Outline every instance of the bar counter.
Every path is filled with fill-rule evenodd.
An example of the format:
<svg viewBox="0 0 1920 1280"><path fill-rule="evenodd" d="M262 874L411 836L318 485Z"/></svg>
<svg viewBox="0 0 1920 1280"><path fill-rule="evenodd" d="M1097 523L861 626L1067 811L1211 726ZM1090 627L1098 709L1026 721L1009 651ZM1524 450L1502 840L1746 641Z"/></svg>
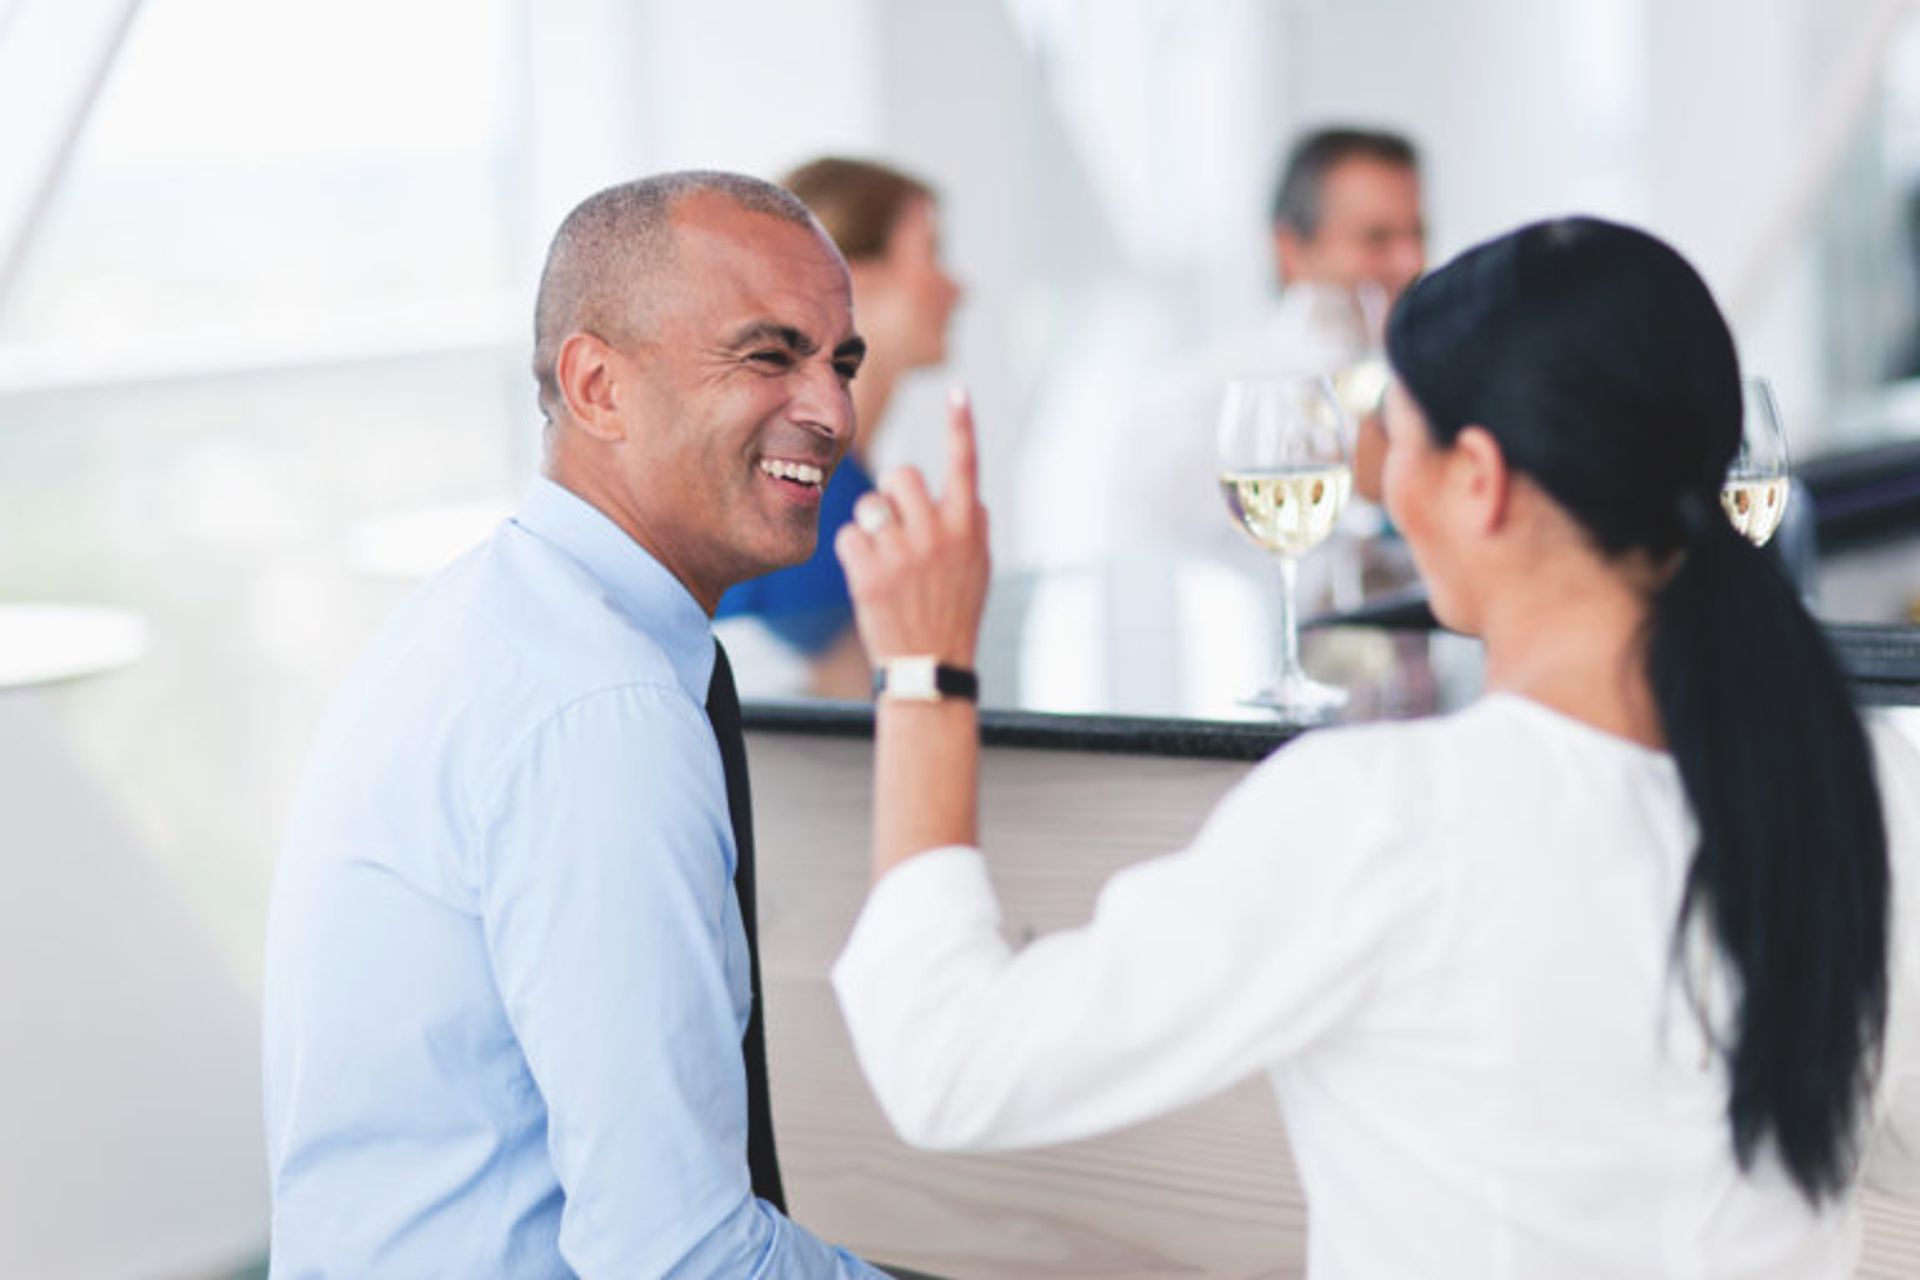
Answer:
<svg viewBox="0 0 1920 1280"><path fill-rule="evenodd" d="M1297 1276L1303 1273L1306 1205L1266 1081L1256 1078L1179 1113L1096 1140L1034 1152L958 1157L916 1153L895 1139L866 1089L828 985L828 971L866 892L871 792L871 708L853 703L759 700L745 706L759 849L760 921L776 1123L794 1215L808 1226L871 1257L956 1279L1045 1277ZM1171 607L1194 597L1131 571L1108 582L1068 584L1081 603L1048 623L1044 593L1016 590L990 610L982 644L982 840L1014 943L1085 921L1102 882L1125 865L1182 847L1214 804L1261 758L1305 730L1233 704L1232 693L1258 684L1267 656L1231 593L1212 593L1215 612ZM1432 629L1350 626L1312 627L1302 638L1308 670L1353 690L1346 721L1441 713L1477 697L1481 676L1477 643ZM1920 707L1920 628L1832 627L1835 647L1864 705ZM1920 1275L1920 1213L1908 1206L1870 1201L1864 1278Z"/></svg>
<svg viewBox="0 0 1920 1280"><path fill-rule="evenodd" d="M1115 712L1055 712L989 703L981 710L981 734L984 745L1229 760L1258 760L1308 728L1250 712L1229 717ZM1920 627L1829 624L1825 630L1862 706L1920 706ZM744 705L743 717L748 730L763 735L788 734L832 738L872 738L872 708L866 703L795 698L757 700ZM1470 647L1471 642L1405 623L1427 617L1423 601L1397 601L1383 616L1389 625L1343 627L1357 635L1374 634L1405 649L1432 645ZM1378 701L1366 701L1362 715L1343 715L1335 724L1380 717ZM1428 714L1452 708L1439 701L1404 714ZM1310 627L1302 643L1311 655L1316 635L1329 629Z"/></svg>

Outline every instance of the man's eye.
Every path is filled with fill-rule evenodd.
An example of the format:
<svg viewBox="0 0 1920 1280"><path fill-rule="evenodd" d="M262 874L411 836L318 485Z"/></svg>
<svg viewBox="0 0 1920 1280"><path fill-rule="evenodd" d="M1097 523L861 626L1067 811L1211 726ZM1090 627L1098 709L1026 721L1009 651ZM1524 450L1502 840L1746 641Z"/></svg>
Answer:
<svg viewBox="0 0 1920 1280"><path fill-rule="evenodd" d="M771 368L780 369L791 368L793 358L786 352L776 349L767 349L753 352L748 356L749 361Z"/></svg>
<svg viewBox="0 0 1920 1280"><path fill-rule="evenodd" d="M835 368L837 373L843 381L852 381L858 373L860 362L852 360L835 361Z"/></svg>

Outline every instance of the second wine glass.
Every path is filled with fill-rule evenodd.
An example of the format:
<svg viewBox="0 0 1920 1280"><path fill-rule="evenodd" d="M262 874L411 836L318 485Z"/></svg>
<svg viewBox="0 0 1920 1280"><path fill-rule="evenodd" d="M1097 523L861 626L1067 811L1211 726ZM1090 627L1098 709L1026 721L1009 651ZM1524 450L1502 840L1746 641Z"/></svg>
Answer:
<svg viewBox="0 0 1920 1280"><path fill-rule="evenodd" d="M1331 535L1352 489L1350 453L1351 424L1326 378L1301 376L1230 381L1225 388L1218 432L1220 488L1236 524L1247 537L1278 559L1281 574L1280 651L1272 684L1242 701L1273 709L1292 720L1309 723L1326 718L1346 703L1346 691L1311 679L1300 665L1296 598L1298 559Z"/></svg>
<svg viewBox="0 0 1920 1280"><path fill-rule="evenodd" d="M1770 385L1765 378L1751 377L1744 380L1742 441L1724 481L1721 495L1723 508L1736 529L1756 545L1765 545L1779 528L1788 503L1790 465L1781 421Z"/></svg>

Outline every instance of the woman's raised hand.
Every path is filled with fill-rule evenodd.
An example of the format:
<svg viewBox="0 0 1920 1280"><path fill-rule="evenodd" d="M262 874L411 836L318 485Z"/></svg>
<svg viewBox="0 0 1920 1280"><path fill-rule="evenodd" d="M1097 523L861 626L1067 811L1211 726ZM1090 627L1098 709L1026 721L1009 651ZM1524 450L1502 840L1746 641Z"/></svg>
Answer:
<svg viewBox="0 0 1920 1280"><path fill-rule="evenodd" d="M882 477L878 489L856 502L853 522L840 529L834 546L847 575L859 633L869 658L877 664L896 657L930 655L949 665L972 668L990 570L986 512L978 498L976 446L970 401L962 390L950 396L948 473L943 492L935 499L916 468L896 468Z"/></svg>

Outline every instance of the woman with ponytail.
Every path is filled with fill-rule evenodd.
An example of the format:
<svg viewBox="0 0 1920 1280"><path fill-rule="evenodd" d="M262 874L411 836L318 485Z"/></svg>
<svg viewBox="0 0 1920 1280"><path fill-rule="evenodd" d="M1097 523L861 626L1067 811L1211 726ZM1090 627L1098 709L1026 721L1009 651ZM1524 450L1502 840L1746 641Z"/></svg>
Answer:
<svg viewBox="0 0 1920 1280"><path fill-rule="evenodd" d="M1920 765L1895 735L1858 717L1818 628L1773 564L1734 533L1717 509L1719 485L1740 438L1740 375L1730 334L1704 283L1674 250L1642 232L1586 218L1531 225L1466 253L1410 290L1391 319L1385 496L1445 624L1485 640L1488 695L1452 717L1314 732L1275 754L1225 799L1187 849L1116 875L1087 925L1010 952L976 848L976 723L970 702L878 704L874 888L834 975L856 1049L884 1109L909 1141L943 1150L1005 1148L1071 1140L1144 1119L1264 1071L1277 1091L1310 1203L1309 1276L1843 1277L1858 1261L1863 1183L1920 1194ZM883 483L889 501L840 538L868 653L970 662L985 578L984 528L973 492L970 423L955 410L953 475L937 504L911 474Z"/></svg>

